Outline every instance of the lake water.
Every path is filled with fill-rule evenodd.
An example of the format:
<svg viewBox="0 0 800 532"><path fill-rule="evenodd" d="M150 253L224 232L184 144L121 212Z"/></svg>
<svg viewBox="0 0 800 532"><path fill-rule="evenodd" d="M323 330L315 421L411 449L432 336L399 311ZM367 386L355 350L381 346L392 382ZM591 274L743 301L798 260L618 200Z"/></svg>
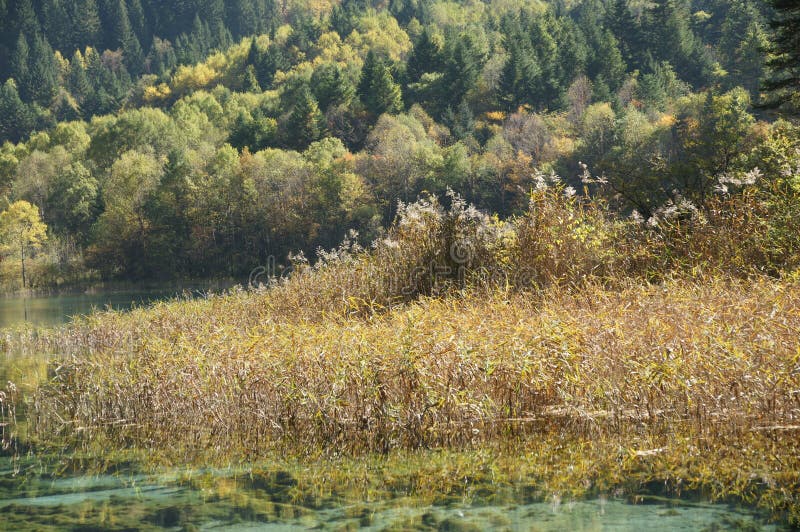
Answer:
<svg viewBox="0 0 800 532"><path fill-rule="evenodd" d="M777 530L776 526L765 523L750 511L732 506L658 498L644 498L637 504L614 498L598 498L591 500L533 502L502 495L502 490L494 490L503 502L463 498L432 504L400 493L375 501L354 500L333 494L326 497L312 496L288 473L221 472L197 473L195 479L168 474L160 476L127 475L71 476L56 478L37 474L33 463L21 467L6 459L0 479L0 530L215 530L238 531L265 530L431 530L454 531L503 530L565 531L569 530L660 531ZM209 475L221 478L226 473L232 481L216 486L206 480Z"/></svg>
<svg viewBox="0 0 800 532"><path fill-rule="evenodd" d="M90 314L96 309L103 310L107 309L124 310L175 297L194 296L204 293L208 288L203 285L184 288L170 288L102 290L95 290L87 292L51 295L15 296L0 297L0 329L28 324L36 326L56 326L67 322L74 316Z"/></svg>
<svg viewBox="0 0 800 532"><path fill-rule="evenodd" d="M483 497L443 495L438 501L422 500L405 493L382 490L382 497L358 497L332 489L327 492L296 478L294 473L269 469L270 465L233 470L191 472L179 468L144 475L135 465L114 466L115 474L94 474L96 457L84 461L49 459L47 466L31 456L12 457L12 451L0 449L0 530L29 531L52 530L311 530L488 530L633 530L777 530L750 510L734 506L646 496L635 500L606 497L579 501L561 500L555 497L540 501L520 496L529 486L465 485L465 492L491 494ZM94 309L126 309L181 295L199 294L202 290L128 290L52 296L0 298L0 328L28 324L44 326L63 324L72 316L90 313ZM27 356L24 360L10 354L0 357L0 376L25 381L26 373L41 372L45 359ZM391 479L392 470L380 473Z"/></svg>

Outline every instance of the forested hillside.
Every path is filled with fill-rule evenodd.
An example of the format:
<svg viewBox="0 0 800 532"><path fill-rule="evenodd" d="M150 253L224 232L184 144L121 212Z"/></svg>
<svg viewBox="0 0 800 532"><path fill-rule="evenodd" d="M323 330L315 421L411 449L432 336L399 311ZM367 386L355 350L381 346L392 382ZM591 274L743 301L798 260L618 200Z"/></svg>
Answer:
<svg viewBox="0 0 800 532"><path fill-rule="evenodd" d="M773 14L764 3L752 0L633 0L485 1L301 2L194 0L173 1L135 0L0 0L0 141L0 190L7 204L23 201L35 206L47 233L29 246L29 286L43 286L91 278L245 277L252 269L302 250L311 259L318 247L333 248L353 229L362 243L373 241L397 213L398 206L428 194L444 198L449 188L482 210L507 218L528 209L531 193L551 171L565 177L565 194L592 198L623 219L638 220L656 234L660 220L705 215L715 201L753 189L769 195L797 187L798 141L794 125L756 114L753 105L761 102ZM4 284L19 283L17 250L1 264ZM766 270L781 259L770 256Z"/></svg>

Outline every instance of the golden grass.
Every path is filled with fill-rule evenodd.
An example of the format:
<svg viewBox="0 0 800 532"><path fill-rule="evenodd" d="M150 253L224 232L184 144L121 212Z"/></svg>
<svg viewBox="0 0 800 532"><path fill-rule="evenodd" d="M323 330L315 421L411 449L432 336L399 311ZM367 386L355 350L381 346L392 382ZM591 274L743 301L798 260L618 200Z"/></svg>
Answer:
<svg viewBox="0 0 800 532"><path fill-rule="evenodd" d="M470 445L489 440L553 431L584 435L614 433L629 425L658 434L671 431L676 424L717 438L757 431L797 434L800 428L800 286L795 282L711 280L697 283L676 281L660 285L636 285L613 291L589 283L579 289L553 289L536 297L497 293L438 299L430 298L369 318L350 317L345 310L320 319L272 312L274 293L238 293L205 301L177 302L135 312L100 316L58 338L68 346L83 346L63 360L52 381L36 391L31 431L45 439L58 432L106 438L129 445L190 454L201 449L252 456L286 445L294 450L326 448L339 452L386 451L390 449Z"/></svg>

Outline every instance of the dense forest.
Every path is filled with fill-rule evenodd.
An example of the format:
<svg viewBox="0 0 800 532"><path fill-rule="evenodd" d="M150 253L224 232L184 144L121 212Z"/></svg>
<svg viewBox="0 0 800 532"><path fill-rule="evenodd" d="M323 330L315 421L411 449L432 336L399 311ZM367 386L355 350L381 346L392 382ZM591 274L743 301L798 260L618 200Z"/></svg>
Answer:
<svg viewBox="0 0 800 532"><path fill-rule="evenodd" d="M4 287L42 287L102 278L147 279L226 277L245 278L254 269L301 252L309 259L351 237L364 244L380 237L402 207L422 196L460 198L504 219L528 210L531 192L553 172L565 177L564 194L592 198L620 218L638 221L656 235L664 220L701 219L734 194L753 193L771 207L787 190L796 192L800 145L795 126L767 110L766 80L785 90L795 78L774 79L782 56L768 53L776 15L768 4L753 0L614 0L494 1L394 0L390 2L343 1L201 0L0 0L0 173L4 233L9 235L0 269ZM763 262L765 271L778 267L793 211L784 207L774 228L776 251Z"/></svg>

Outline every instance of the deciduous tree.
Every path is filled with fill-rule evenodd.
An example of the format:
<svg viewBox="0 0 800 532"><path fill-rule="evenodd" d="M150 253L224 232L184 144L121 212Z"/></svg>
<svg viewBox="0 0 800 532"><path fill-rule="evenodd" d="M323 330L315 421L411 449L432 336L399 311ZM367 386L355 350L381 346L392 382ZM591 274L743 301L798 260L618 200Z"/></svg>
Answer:
<svg viewBox="0 0 800 532"><path fill-rule="evenodd" d="M20 260L22 284L23 288L27 288L26 265L26 258L43 243L47 240L47 227L41 220L37 207L25 201L18 201L11 204L6 211L0 214L0 242L2 242L5 253L14 256Z"/></svg>

